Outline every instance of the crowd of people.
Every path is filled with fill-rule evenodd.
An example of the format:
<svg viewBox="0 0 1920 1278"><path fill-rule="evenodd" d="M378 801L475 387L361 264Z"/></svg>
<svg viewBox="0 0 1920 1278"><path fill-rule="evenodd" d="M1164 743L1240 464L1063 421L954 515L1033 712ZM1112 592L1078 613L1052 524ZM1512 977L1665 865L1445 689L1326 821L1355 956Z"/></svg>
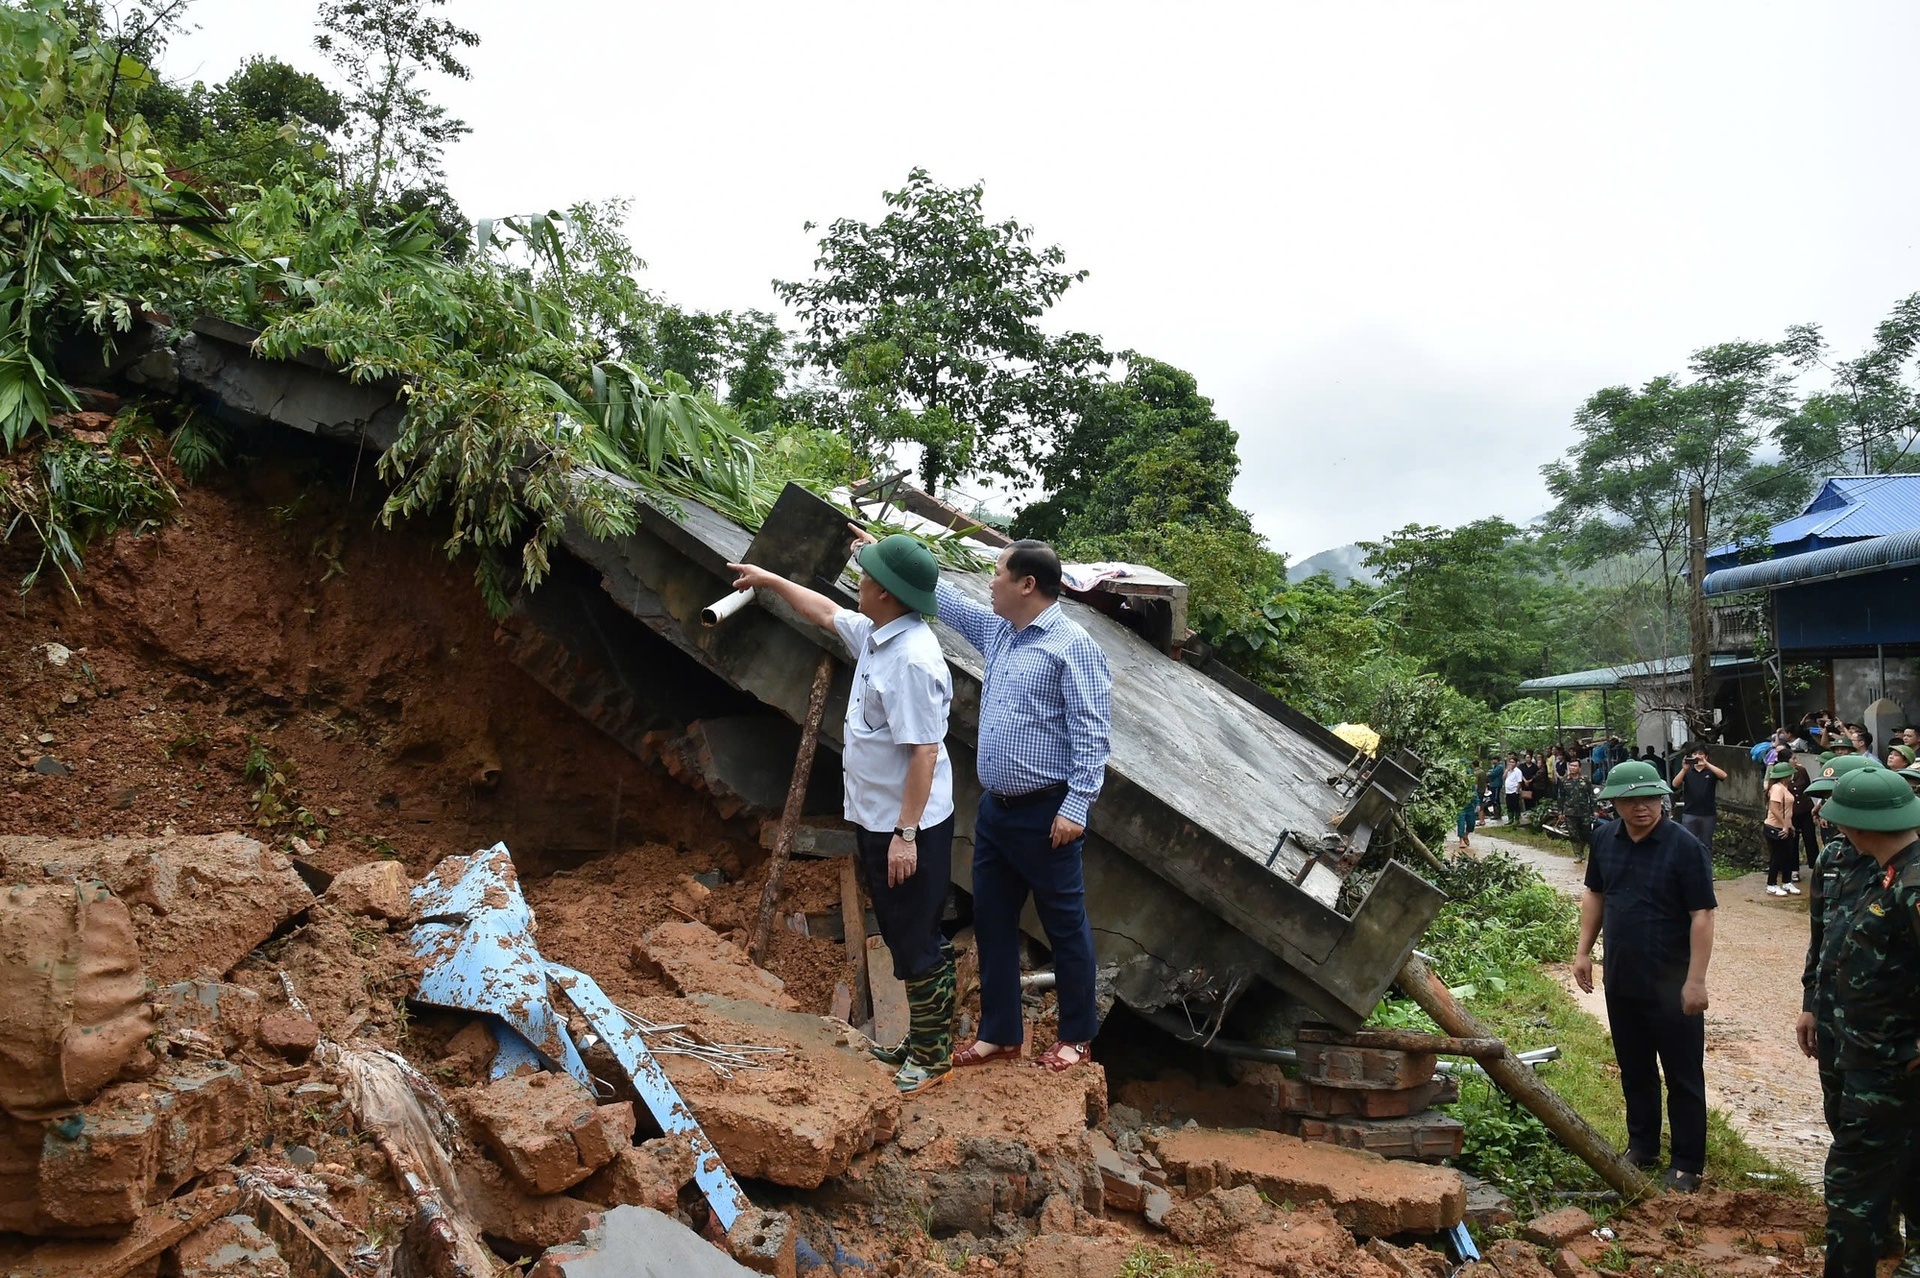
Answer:
<svg viewBox="0 0 1920 1278"><path fill-rule="evenodd" d="M1832 1278L1868 1278L1883 1256L1903 1254L1899 1216L1906 1212L1907 1249L1895 1274L1920 1278L1920 766L1920 729L1906 727L1876 755L1869 730L1820 713L1751 746L1750 758L1766 768L1764 819L1769 894L1798 897L1805 877L1811 932L1803 973L1803 1009L1793 1030L1800 1048L1817 1062L1831 1144L1826 1166L1827 1274ZM1659 1166L1663 1088L1669 1148L1666 1188L1696 1190L1706 1159L1705 1018L1716 906L1711 850L1717 820L1718 788L1728 775L1697 742L1670 756L1626 753L1612 737L1585 749L1510 754L1486 768L1479 797L1460 817L1463 844L1475 813L1502 811L1517 824L1540 802L1573 803L1576 785L1611 807L1590 834L1574 978L1592 993L1595 944L1603 939L1604 993L1627 1114L1628 1159L1646 1168Z"/></svg>

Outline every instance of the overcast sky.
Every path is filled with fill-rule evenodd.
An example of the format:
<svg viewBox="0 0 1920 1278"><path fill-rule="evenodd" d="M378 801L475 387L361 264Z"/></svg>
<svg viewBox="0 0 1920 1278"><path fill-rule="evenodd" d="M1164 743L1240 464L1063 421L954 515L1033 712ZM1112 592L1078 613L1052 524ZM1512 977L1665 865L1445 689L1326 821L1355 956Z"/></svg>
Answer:
<svg viewBox="0 0 1920 1278"><path fill-rule="evenodd" d="M1058 321L1189 369L1242 437L1238 497L1276 548L1296 558L1413 522L1452 525L1495 513L1522 520L1550 506L1537 468L1565 450L1573 408L1594 388L1680 370L1691 350L1716 341L1776 338L1787 323L1815 321L1846 351L1902 296L1920 288L1910 94L1920 5L1890 3L1420 3L1078 4L601 3L453 0L447 13L482 36L471 82L435 86L474 132L449 155L449 184L469 216L498 216L623 195L650 288L691 308L775 307L769 280L806 275L816 247L803 222L881 215L879 196L918 164L949 185L985 180L990 215L1019 217L1092 274L1054 312ZM317 71L310 0L198 0L164 67L171 76L217 80L260 50Z"/></svg>

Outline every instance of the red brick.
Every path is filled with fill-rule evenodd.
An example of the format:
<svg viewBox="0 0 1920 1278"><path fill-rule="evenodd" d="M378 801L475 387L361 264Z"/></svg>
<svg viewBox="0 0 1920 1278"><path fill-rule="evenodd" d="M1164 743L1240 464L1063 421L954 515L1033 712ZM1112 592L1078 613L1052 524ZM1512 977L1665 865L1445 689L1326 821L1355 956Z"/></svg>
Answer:
<svg viewBox="0 0 1920 1278"><path fill-rule="evenodd" d="M1587 1235L1596 1228L1596 1222L1590 1214L1575 1206L1568 1206L1535 1218L1522 1226L1521 1237L1541 1247L1560 1248Z"/></svg>

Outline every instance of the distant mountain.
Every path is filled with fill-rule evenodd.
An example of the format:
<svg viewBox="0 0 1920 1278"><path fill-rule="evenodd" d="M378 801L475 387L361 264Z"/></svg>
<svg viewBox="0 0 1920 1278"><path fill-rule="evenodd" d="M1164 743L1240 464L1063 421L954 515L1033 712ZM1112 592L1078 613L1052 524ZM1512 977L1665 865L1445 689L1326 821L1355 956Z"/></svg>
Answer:
<svg viewBox="0 0 1920 1278"><path fill-rule="evenodd" d="M1378 579L1363 566L1365 554L1356 544L1351 543L1320 552L1306 559L1288 564L1288 581L1301 581L1322 571L1327 571L1338 585L1344 586L1355 580L1365 584L1376 584Z"/></svg>

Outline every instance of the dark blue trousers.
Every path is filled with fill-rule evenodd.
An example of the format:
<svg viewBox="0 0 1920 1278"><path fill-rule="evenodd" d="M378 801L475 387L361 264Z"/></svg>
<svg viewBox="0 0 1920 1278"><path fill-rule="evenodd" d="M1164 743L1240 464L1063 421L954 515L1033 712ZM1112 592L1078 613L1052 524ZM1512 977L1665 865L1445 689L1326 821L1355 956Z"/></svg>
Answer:
<svg viewBox="0 0 1920 1278"><path fill-rule="evenodd" d="M1095 963L1091 928L1086 911L1081 839L1059 848L1051 846L1051 829L1057 802L1007 808L987 792L981 798L975 822L973 871L974 923L980 966L982 1017L978 1038L999 1046L1014 1046L1024 1041L1020 979L1020 914L1030 894L1052 950L1061 1042L1091 1042L1098 1029L1094 998Z"/></svg>

